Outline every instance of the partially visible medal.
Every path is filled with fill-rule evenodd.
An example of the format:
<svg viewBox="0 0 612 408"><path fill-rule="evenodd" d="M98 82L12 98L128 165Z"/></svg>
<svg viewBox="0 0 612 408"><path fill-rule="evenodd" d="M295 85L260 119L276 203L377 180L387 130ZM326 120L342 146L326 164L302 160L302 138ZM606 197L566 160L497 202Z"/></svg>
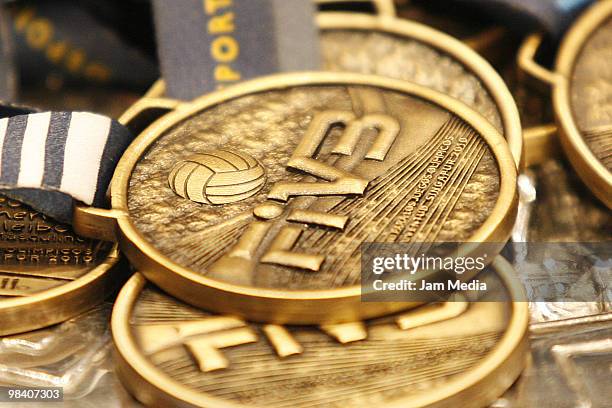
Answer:
<svg viewBox="0 0 612 408"><path fill-rule="evenodd" d="M113 154L128 145L127 132L111 119L85 112L36 112L28 107L3 104L0 108L0 184L3 191L0 197L0 335L8 335L37 329L64 321L86 311L99 303L122 284L122 279L117 276L120 266L117 244L103 241L99 235L88 239L77 234L69 224L72 217L72 194L92 203L97 199L98 205L104 205L106 189L114 167L109 167L108 163L113 163Z"/></svg>
<svg viewBox="0 0 612 408"><path fill-rule="evenodd" d="M560 126L561 144L574 168L585 183L602 202L612 209L612 115L609 100L612 94L612 70L608 69L612 46L610 39L612 31L612 1L601 1L592 6L575 23L564 38L559 50L554 72L549 72L529 59L534 55L540 40L534 36L529 39L523 48L521 61L524 69L553 86L553 101L556 119Z"/></svg>
<svg viewBox="0 0 612 408"><path fill-rule="evenodd" d="M134 275L120 293L113 311L112 332L117 352L119 375L126 386L142 403L155 406L241 407L254 406L277 407L372 407L423 407L485 406L491 403L513 383L526 363L528 315L524 295L509 264L499 256L491 268L478 277L486 282L494 298L467 298L475 301L426 306L427 310L418 310L365 322L317 328L310 326L289 327L251 324L232 316L211 314L177 301L146 281L141 274ZM446 320L428 324L422 318L436 313L437 306L454 309Z"/></svg>
<svg viewBox="0 0 612 408"><path fill-rule="evenodd" d="M117 245L107 242L83 238L74 233L71 227L57 222L41 213L15 200L0 195L0 335L7 335L37 329L63 321L87 310L102 301L121 282L111 272L118 261Z"/></svg>
<svg viewBox="0 0 612 408"><path fill-rule="evenodd" d="M495 71L485 60L463 43L441 32L421 24L396 18L371 16L357 13L338 13L331 12L318 14L324 67L329 70L366 73L410 81L441 92L458 99L480 113L496 127L507 139L518 166L522 156L522 139L518 112L510 93L503 81Z"/></svg>
<svg viewBox="0 0 612 408"><path fill-rule="evenodd" d="M134 141L118 165L111 188L112 210L107 212L78 207L74 226L83 233L104 236L117 232L123 250L139 271L166 291L194 305L259 320L281 323L312 323L353 320L377 316L407 305L361 302L359 253L364 242L411 244L417 252L433 242L471 242L473 251L485 242L499 243L499 250L510 234L516 211L516 165L504 139L484 118L452 98L407 82L360 74L300 73L253 80L182 105L153 124Z"/></svg>

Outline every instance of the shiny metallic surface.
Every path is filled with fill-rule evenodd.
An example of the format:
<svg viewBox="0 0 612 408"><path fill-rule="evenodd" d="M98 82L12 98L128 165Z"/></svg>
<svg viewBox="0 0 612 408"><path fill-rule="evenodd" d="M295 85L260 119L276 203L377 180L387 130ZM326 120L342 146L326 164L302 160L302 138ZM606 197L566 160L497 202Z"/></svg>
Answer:
<svg viewBox="0 0 612 408"><path fill-rule="evenodd" d="M492 401L500 391L509 386L524 363L523 351L527 317L525 303L491 302L474 302L454 317L402 330L397 324L418 311L350 325L284 328L280 326L250 324L234 317L214 315L178 302L147 283L141 275L135 275L120 294L113 315L113 335L118 352L120 377L140 400L152 405L172 405L180 401L188 406L269 406L388 406L420 406L424 405L453 406L459 401L470 400L474 406ZM520 294L520 287L513 283L508 264L500 259L491 271L484 277L499 296L508 300Z"/></svg>
<svg viewBox="0 0 612 408"><path fill-rule="evenodd" d="M516 208L516 163L504 140L486 120L460 102L432 90L406 82L375 76L347 73L296 73L259 78L180 106L145 130L128 150L117 168L112 187L113 211L117 214L122 247L136 267L160 287L193 305L233 313L259 321L300 324L335 323L379 316L412 304L365 304L360 301L358 245L369 240L410 242L468 241L478 243L469 250L477 252L484 242L503 243L509 235ZM268 182L258 194L224 205L202 204L180 197L167 182L176 163L191 156L216 149L254 157L264 168ZM226 186L235 182L231 173L219 174ZM286 210L270 211L272 202ZM333 313L323 313L333 303Z"/></svg>
<svg viewBox="0 0 612 408"><path fill-rule="evenodd" d="M113 286L112 279L118 259L116 246L111 243L83 238L75 234L70 226L61 224L15 200L0 195L0 335L12 334L36 329L60 322L85 311L101 302ZM121 283L121 279L115 279L115 286Z"/></svg>
<svg viewBox="0 0 612 408"><path fill-rule="evenodd" d="M453 114L417 99L395 93L348 87L300 87L285 91L275 91L237 99L205 111L183 121L160 137L136 166L128 193L130 213L136 226L163 253L177 262L205 275L209 275L211 266L236 244L254 217L247 214L266 200L276 182L310 183L308 179L287 169L285 164L308 129L313 116L318 112L341 110L360 113L367 111L362 101L380 100L383 111L400 120L402 129L385 162L363 160L353 171L368 178L374 191L360 199L350 198L339 199L321 197L309 207L348 216L350 220L343 231L306 229L295 245L301 252L327 254L327 259L316 274L290 267L260 264L251 276L244 276L245 271L234 270L215 277L227 282L285 289L319 289L353 285L359 282L358 258L354 256L361 242L422 242L436 240L455 242L467 240L489 216L498 198L499 184L498 167L490 151L473 131L461 124ZM237 203L224 205L203 205L181 197L168 188L166 181L175 162L221 146L226 149L251 155L262 163L268 176L267 185L256 196ZM440 197L429 204L431 209L423 217L428 220L438 209L446 215L433 218L412 235L390 234L394 224L401 223L404 228L416 219L414 215L403 221L401 201L419 200L407 179L401 181L399 174L405 173L407 178L416 160L432 160L440 148L434 148L434 139L446 138L449 142L454 138L469 138L474 149L466 149L449 175L461 172L465 175L441 187ZM337 158L329 150L342 134L337 130L317 156L317 161L328 162ZM416 182L426 175L424 167L411 177ZM375 189L379 179L388 182ZM473 211L473 202L478 202L479 210Z"/></svg>
<svg viewBox="0 0 612 408"><path fill-rule="evenodd" d="M610 39L612 35L612 18L607 18L590 36L583 46L575 63L570 87L571 97L571 107L577 123L585 141L597 159L605 166L608 171L612 171L612 69L608 63L612 55L612 43Z"/></svg>
<svg viewBox="0 0 612 408"><path fill-rule="evenodd" d="M498 108L493 99L477 75L454 57L428 44L415 39L381 31L350 30L331 29L322 31L322 50L326 69L337 71L344 71L376 74L410 81L437 90L460 100L473 108L495 125L497 129L503 132L502 122Z"/></svg>

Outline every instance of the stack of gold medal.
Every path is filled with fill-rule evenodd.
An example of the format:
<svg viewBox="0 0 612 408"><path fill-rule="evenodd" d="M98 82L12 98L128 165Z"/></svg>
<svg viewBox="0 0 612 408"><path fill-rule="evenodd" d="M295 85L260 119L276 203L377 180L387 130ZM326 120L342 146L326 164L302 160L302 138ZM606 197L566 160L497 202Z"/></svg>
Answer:
<svg viewBox="0 0 612 408"><path fill-rule="evenodd" d="M136 271L119 292L112 310L113 369L130 394L145 406L246 407L426 407L485 406L508 407L596 405L605 399L605 375L594 372L591 382L580 380L581 366L577 358L610 355L609 337L612 326L605 276L597 290L598 302L570 306L528 303L524 285L543 277L521 276L513 266L522 260L496 256L508 241L608 241L612 225L609 208L612 203L610 149L612 114L607 110L612 71L606 69L605 58L612 42L605 40L612 2L600 2L577 21L562 43L555 71L547 71L532 60L541 37L531 35L519 50L518 65L502 77L478 52L495 61L509 41L501 27L439 27L455 34L459 39L422 23L440 22L411 4L395 7L392 1L373 1L374 14L326 9L318 15L324 71L278 75L252 80L185 102L168 98L161 80L119 119L139 134L119 162L111 187L111 210L75 207L74 232L7 198L1 200L4 224L3 271L0 275L0 335L14 334L61 322L101 302L121 279L112 274L120 249ZM401 243L417 256L428 242L463 242L454 256L489 255L486 271L458 276L461 281L484 283L488 291L463 290L444 303L372 301L362 299L361 247L368 243ZM75 327L99 327L98 317L87 315L54 328L70 340L77 337ZM533 77L553 85L552 96L531 86ZM25 257L42 257L49 269L30 266ZM602 280L592 268L576 279ZM34 332L6 338L8 342L37 337ZM12 239L27 232L30 240ZM26 367L47 364L33 360Z"/></svg>
<svg viewBox="0 0 612 408"><path fill-rule="evenodd" d="M122 117L127 124L162 108L171 111L144 130L121 161L111 188L124 246L138 272L122 290L113 309L112 328L119 377L138 401L155 406L484 406L493 402L509 388L526 364L528 311L522 288L508 260L494 258L488 271L478 276L496 293L490 302L469 294L449 302L425 305L415 302L362 302L359 250L365 242L401 242L407 245L438 240L479 243L505 242L510 235L518 207L516 180L523 149L519 114L508 88L493 68L465 44L428 26L396 17L388 2L380 2L377 15L348 12L321 12L318 17L326 73L290 74L258 79L184 103L165 99L162 83ZM478 244L462 249L465 253L478 254Z"/></svg>

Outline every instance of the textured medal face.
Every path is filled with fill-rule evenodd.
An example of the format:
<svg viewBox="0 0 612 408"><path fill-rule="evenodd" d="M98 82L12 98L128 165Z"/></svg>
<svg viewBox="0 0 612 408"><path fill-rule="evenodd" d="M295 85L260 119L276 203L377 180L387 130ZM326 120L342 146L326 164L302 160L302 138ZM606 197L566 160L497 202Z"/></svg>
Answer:
<svg viewBox="0 0 612 408"><path fill-rule="evenodd" d="M500 169L484 138L454 114L417 98L366 86L313 86L266 92L233 100L195 115L162 134L134 169L129 190L129 208L134 224L167 256L199 273L230 283L281 289L327 289L358 284L360 276L359 251L363 242L394 242L465 241L488 219L499 197Z"/></svg>
<svg viewBox="0 0 612 408"><path fill-rule="evenodd" d="M583 14L566 36L560 49L556 69L559 75L553 96L556 114L561 125L563 146L573 166L582 179L599 199L612 209L612 103L612 70L609 63L612 52L612 43L610 39L612 32L612 2L603 1L595 4Z"/></svg>
<svg viewBox="0 0 612 408"><path fill-rule="evenodd" d="M327 29L322 31L322 50L326 69L337 71L345 71L375 74L410 81L433 89L458 99L480 113L496 127L500 132L504 131L500 112L492 97L476 74L451 55L416 39L390 32L371 30Z"/></svg>
<svg viewBox="0 0 612 408"><path fill-rule="evenodd" d="M483 59L464 44L431 28L399 19L383 21L375 17L348 13L337 15L333 13L323 13L318 16L321 29L321 48L325 70L342 71L382 75L387 77L406 80L438 91L458 99L481 114L506 137L516 161L520 162L522 145L518 113L512 97L501 79Z"/></svg>
<svg viewBox="0 0 612 408"><path fill-rule="evenodd" d="M612 14L610 18L606 19L591 35L583 45L576 61L571 83L571 107L574 113L578 127L584 140L594 155L608 171L612 172L612 67L609 62L612 55Z"/></svg>
<svg viewBox="0 0 612 408"><path fill-rule="evenodd" d="M19 202L0 195L0 315L3 320L0 333L7 334L43 327L72 316L63 314L72 309L71 305L63 305L64 310L58 313L49 304L59 300L63 296L70 296L70 292L75 289L63 288L67 285L80 286L77 282L99 268L108 269L109 255L114 247L111 243L86 239L76 235L69 226L59 224L53 220ZM13 301L25 298L31 299L31 303L17 305ZM56 289L55 294L48 296L44 295L51 289ZM95 302L100 296L95 296L88 300ZM38 312L42 312L42 317L36 317ZM79 310L75 314L82 310L84 306L78 306ZM23 318L30 311L31 316Z"/></svg>
<svg viewBox="0 0 612 408"><path fill-rule="evenodd" d="M79 278L101 264L109 253L112 245L106 242L89 240L76 235L69 226L60 224L40 213L33 210L19 202L0 196L0 216L2 220L0 243L1 269L0 274L0 297L26 296L61 285Z"/></svg>
<svg viewBox="0 0 612 408"><path fill-rule="evenodd" d="M127 209L136 233L182 270L227 284L278 290L280 294L297 290L329 290L356 287L360 282L360 247L365 242L459 242L490 239L504 218L512 211L514 200L514 170L508 149L493 152L493 139L500 138L490 125L484 125L487 135L447 108L407 92L373 85L333 84L286 86L281 83L279 88L244 93L209 107L197 108L190 114L149 134L151 143L144 154L130 152L132 170L127 187ZM336 78L331 74L320 74L327 78Z"/></svg>
<svg viewBox="0 0 612 408"><path fill-rule="evenodd" d="M441 307L455 310L444 320L431 320L417 327L411 324L422 311L418 310L371 321L318 328L313 326L293 327L251 324L234 317L210 314L184 304L146 283L142 275L136 275L120 294L113 315L113 334L121 362L119 373L125 384L142 401L160 401L164 398L180 398L196 406L219 406L229 403L246 406L285 407L290 406L363 407L400 405L407 407L428 405L453 406L451 400L470 386L478 388L485 378L491 379L485 392L472 392L470 400L473 405L486 406L509 386L522 368L527 318L527 303L504 303L515 296L497 274L486 271L482 277L496 294L496 302L458 302L426 307L433 309ZM144 374L145 384L134 387L135 373ZM492 377L502 361L509 359L511 363ZM476 374L475 367L480 364L489 367ZM471 376L471 380L461 386L456 383Z"/></svg>

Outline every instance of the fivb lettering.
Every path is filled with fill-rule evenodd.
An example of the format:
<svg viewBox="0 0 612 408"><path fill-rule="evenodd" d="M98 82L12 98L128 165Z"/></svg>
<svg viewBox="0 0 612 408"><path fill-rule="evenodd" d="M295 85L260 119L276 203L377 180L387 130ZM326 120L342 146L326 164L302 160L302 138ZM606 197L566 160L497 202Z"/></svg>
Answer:
<svg viewBox="0 0 612 408"><path fill-rule="evenodd" d="M201 372L209 372L224 369L230 366L230 362L224 355L221 349L255 343L260 341L258 332L238 318L227 316L212 316L198 320L135 325L139 343L144 353L155 362L161 362L168 358L174 350L184 349L191 356ZM265 336L275 353L281 358L303 353L303 347L285 327L271 324L261 326L261 334ZM321 330L340 343L345 344L366 339L367 333L365 325L361 322L346 323L320 326Z"/></svg>
<svg viewBox="0 0 612 408"><path fill-rule="evenodd" d="M215 37L212 41L210 47L210 52L211 56L216 63L213 73L215 81L220 82L219 87L222 87L224 83L237 81L241 79L241 73L233 68L231 64L236 61L240 54L240 47L238 42L233 35L235 31L235 15L232 9L233 5L233 0L204 0L204 11L209 18L207 26L207 30L208 34Z"/></svg>
<svg viewBox="0 0 612 408"><path fill-rule="evenodd" d="M359 158L355 163L365 159L383 161L400 131L399 122L390 116L382 114L369 114L358 118L353 112L336 110L317 113L311 122L307 131L290 158L287 167L314 177L316 181L280 182L273 186L268 196L269 200L255 208L254 215L259 221L252 222L235 245L208 269L212 274L240 271L253 271L256 265L259 247L269 241L269 245L259 260L263 263L314 271L318 271L325 258L323 255L298 252L293 249L303 230L295 223L343 230L348 220L348 216L316 211L305 208L290 208L286 217L288 224L275 229L274 219L280 220L285 208L279 203L287 203L292 198L296 200L327 196L358 196L363 194L369 184L367 180L350 172L350 168L343 168L319 160L315 157L333 127L342 126L344 131L330 152L342 156L352 156L366 129L373 129L377 131L377 135L364 157ZM266 239L270 235L275 235L271 240Z"/></svg>

